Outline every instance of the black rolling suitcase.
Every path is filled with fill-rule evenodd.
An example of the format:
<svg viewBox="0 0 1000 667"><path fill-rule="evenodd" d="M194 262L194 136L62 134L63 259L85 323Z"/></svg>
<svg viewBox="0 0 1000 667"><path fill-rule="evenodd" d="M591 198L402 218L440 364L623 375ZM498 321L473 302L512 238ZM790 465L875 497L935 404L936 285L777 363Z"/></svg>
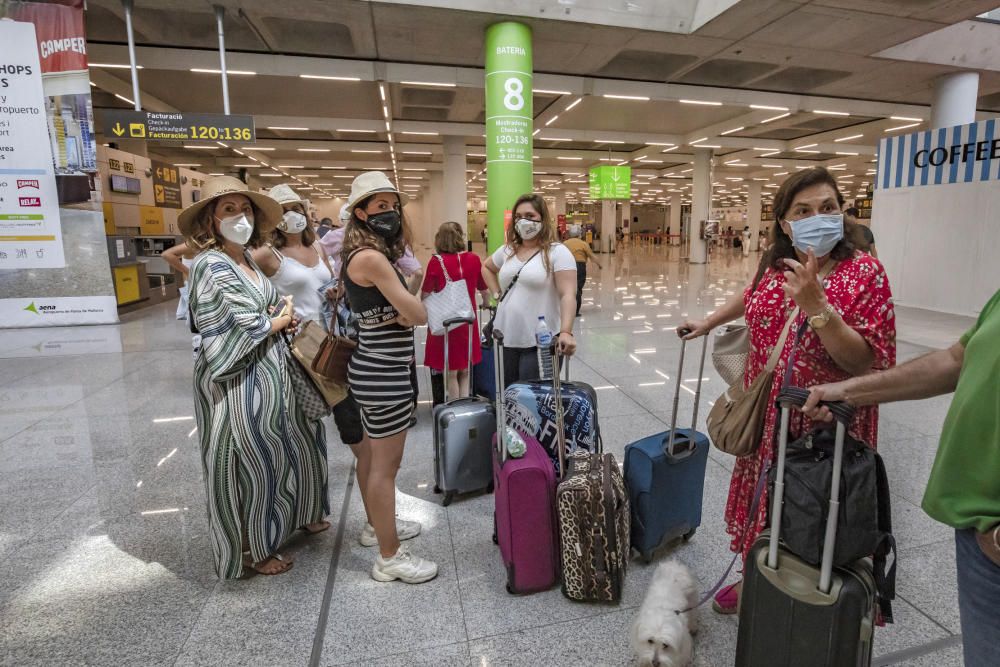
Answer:
<svg viewBox="0 0 1000 667"><path fill-rule="evenodd" d="M778 459L770 525L756 540L747 558L739 612L739 624L735 664L740 667L866 667L871 664L876 608L876 585L871 560L865 557L844 567L833 567L844 443L847 428L853 416L853 409L837 403L834 413L837 418L833 476L821 565L817 568L788 551L780 541L780 532L788 433L791 406L803 404L801 397L783 394L778 397L781 408Z"/></svg>

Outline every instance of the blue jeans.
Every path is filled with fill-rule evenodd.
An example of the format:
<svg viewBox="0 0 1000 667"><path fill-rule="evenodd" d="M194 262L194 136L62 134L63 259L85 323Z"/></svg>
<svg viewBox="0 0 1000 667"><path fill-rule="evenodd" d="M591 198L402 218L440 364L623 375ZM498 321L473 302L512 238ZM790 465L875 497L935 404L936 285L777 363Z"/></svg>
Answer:
<svg viewBox="0 0 1000 667"><path fill-rule="evenodd" d="M956 560L959 602L965 667L995 667L1000 664L1000 614L997 607L1000 602L1000 568L989 559L977 545L974 529L956 530Z"/></svg>

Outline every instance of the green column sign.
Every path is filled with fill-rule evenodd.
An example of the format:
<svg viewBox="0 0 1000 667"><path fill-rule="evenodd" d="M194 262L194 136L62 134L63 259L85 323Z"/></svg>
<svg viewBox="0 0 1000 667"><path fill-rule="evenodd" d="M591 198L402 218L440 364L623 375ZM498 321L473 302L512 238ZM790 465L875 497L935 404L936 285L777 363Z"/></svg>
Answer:
<svg viewBox="0 0 1000 667"><path fill-rule="evenodd" d="M589 169L589 186L591 199L596 200L620 199L629 200L631 189L631 166L596 166Z"/></svg>
<svg viewBox="0 0 1000 667"><path fill-rule="evenodd" d="M530 28L520 23L505 22L490 26L486 32L485 62L486 126L487 155L488 247L491 252L504 243L506 226L510 224L511 208L519 196L532 191L532 134L533 120L532 97L532 34Z"/></svg>

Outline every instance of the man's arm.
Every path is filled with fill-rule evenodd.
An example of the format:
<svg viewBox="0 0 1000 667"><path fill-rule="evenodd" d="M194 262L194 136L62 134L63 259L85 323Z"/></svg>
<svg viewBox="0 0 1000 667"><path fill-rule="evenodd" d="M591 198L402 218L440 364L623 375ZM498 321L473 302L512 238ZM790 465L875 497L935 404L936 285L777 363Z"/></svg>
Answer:
<svg viewBox="0 0 1000 667"><path fill-rule="evenodd" d="M963 362L965 348L960 342L947 349L933 352L886 371L855 377L842 382L812 387L807 401L802 410L812 419L830 421L833 417L826 407L818 407L819 401L845 401L855 406L863 406L897 401L922 399L953 392L957 385Z"/></svg>

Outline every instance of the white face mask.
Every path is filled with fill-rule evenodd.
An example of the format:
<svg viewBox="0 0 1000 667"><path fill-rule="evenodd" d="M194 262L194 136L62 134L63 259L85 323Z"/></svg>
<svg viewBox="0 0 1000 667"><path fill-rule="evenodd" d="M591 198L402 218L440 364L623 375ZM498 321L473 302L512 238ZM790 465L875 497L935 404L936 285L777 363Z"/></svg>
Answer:
<svg viewBox="0 0 1000 667"><path fill-rule="evenodd" d="M542 229L542 222L525 218L520 218L515 223L515 228L522 239L526 240L530 240L538 236Z"/></svg>
<svg viewBox="0 0 1000 667"><path fill-rule="evenodd" d="M220 219L220 232L225 239L240 245L246 245L253 233L254 228L253 223L253 214L241 213Z"/></svg>
<svg viewBox="0 0 1000 667"><path fill-rule="evenodd" d="M303 214L296 211L291 210L284 213L282 222L279 226L279 230L290 233L297 233L301 232L306 228L308 223L306 218Z"/></svg>

